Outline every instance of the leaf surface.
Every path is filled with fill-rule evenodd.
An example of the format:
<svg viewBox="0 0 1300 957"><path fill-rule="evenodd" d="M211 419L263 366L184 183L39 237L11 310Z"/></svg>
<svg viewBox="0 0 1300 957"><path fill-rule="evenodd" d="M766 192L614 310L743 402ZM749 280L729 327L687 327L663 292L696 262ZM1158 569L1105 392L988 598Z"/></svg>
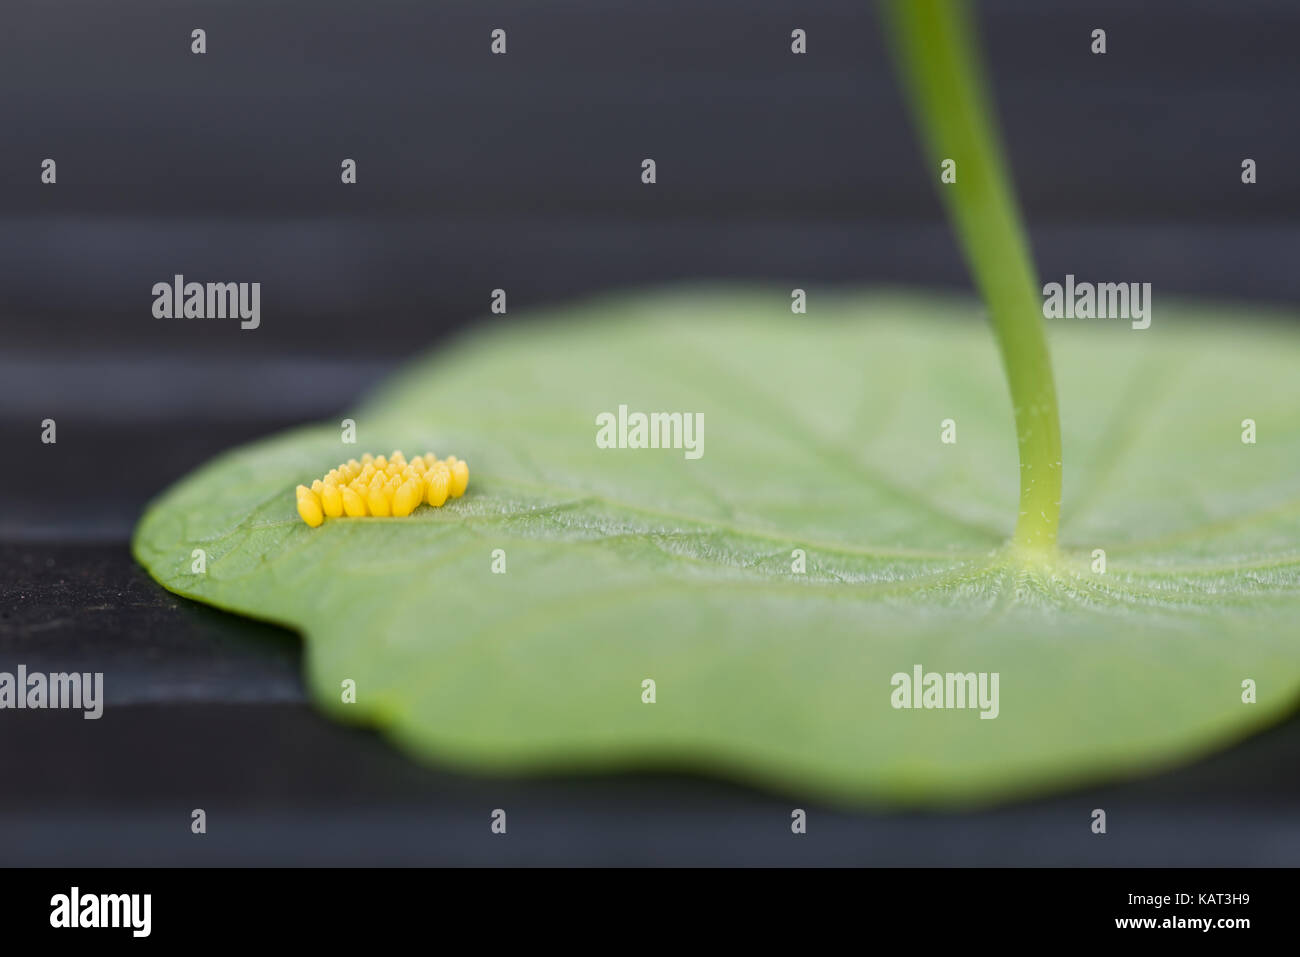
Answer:
<svg viewBox="0 0 1300 957"><path fill-rule="evenodd" d="M165 492L138 525L134 553L157 580L179 594L302 630L312 694L336 718L378 725L411 753L474 770L502 772L681 767L846 803L951 804L1017 796L1156 769L1223 745L1283 716L1300 693L1300 471L1299 337L1276 316L1237 307L1164 306L1145 332L1111 319L1048 323L1061 398L1065 475L1060 557L1044 562L1003 547L1015 522L1018 482L1014 431L997 353L977 307L965 300L880 292L820 296L809 316L791 316L781 289L705 287L601 298L524 320L514 316L412 365L356 411L358 445L342 445L337 423L297 430L224 454ZM293 489L354 454L394 450L457 455L471 464L466 496L403 519L335 519L314 530L297 519ZM598 449L596 414L629 410L704 413L703 457L690 461L680 449ZM894 709L891 678L920 664L927 673L999 673L998 717L983 720L978 709ZM207 551L207 574L190 573L192 549ZM956 420L957 443L940 443L942 420ZM1257 444L1242 443L1244 418L1257 421ZM1243 680L1257 682L1258 703L1242 703ZM356 681L357 703L341 703L343 680ZM505 551L506 574L491 572L493 549ZM642 703L643 679L656 681L656 703ZM1106 550L1106 572L1093 572L1093 549ZM794 549L806 552L806 573L792 572Z"/></svg>

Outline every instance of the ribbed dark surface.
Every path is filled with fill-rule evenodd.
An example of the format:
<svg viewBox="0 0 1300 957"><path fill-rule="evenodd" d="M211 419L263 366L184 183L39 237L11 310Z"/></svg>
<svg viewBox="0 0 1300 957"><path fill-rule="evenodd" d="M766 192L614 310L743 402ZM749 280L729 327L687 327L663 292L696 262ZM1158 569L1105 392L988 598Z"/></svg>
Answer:
<svg viewBox="0 0 1300 957"><path fill-rule="evenodd" d="M947 230L892 78L873 3L856 0L666 0L647 5L603 2L318 2L314 0L134 0L128 2L9 0L0 37L0 304L13 341L47 345L56 317L63 345L93 350L105 343L248 351L291 348L354 353L343 331L364 315L367 351L396 355L483 312L491 288L507 287L516 307L619 285L697 276L763 277L805 285L860 279L965 286L966 274ZM1300 178L1293 174L1300 151L1300 7L1288 0L1052 2L1001 0L984 4L983 29L1009 149L1044 274L1141 278L1165 295L1175 292L1299 301ZM150 286L179 272L198 279L261 280L267 319L254 344L222 327L159 323L148 312ZM488 54L492 27L508 29L508 55ZM58 186L39 184L42 158L59 161ZM1092 27L1107 28L1110 53L1089 53ZM358 185L338 183L343 157L359 161ZM789 53L792 27L808 30L809 54ZM189 53L190 29L208 30L208 54ZM640 184L642 158L658 160L659 184ZM1259 183L1242 186L1241 158L1259 162Z"/></svg>

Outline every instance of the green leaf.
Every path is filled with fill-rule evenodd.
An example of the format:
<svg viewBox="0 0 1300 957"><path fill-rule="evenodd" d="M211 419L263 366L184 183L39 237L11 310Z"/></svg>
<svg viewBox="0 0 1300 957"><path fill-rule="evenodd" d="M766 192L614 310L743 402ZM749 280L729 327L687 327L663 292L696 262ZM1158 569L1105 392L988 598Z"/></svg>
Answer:
<svg viewBox="0 0 1300 957"><path fill-rule="evenodd" d="M894 294L820 295L808 316L791 316L783 289L693 288L590 302L526 320L513 316L410 368L356 413L359 445L341 445L338 423L294 431L223 455L165 493L144 515L133 543L138 558L165 587L213 605L302 629L313 696L333 716L379 726L411 753L480 772L685 767L823 799L931 804L990 800L1157 769L1223 745L1283 716L1300 690L1295 620L1300 612L1300 412L1293 387L1300 342L1293 329L1247 309L1158 304L1151 329L1135 332L1124 322L1076 320L1051 324L1067 463L1059 555L1008 549L1019 485L1010 410L994 344L970 301ZM396 449L464 457L472 472L465 497L402 519L333 519L313 530L296 518L294 488L351 455ZM618 408L704 413L704 453L597 448L595 415ZM987 721L974 709L894 709L891 678L920 664L925 671L999 673L999 716ZM207 574L191 574L192 549L207 551ZM940 422L956 420L957 444L940 443ZM1244 418L1258 423L1258 444L1242 443ZM657 702L642 704L642 679L656 680ZM1258 704L1242 703L1243 680L1257 682ZM343 680L356 681L357 703L340 702ZM792 550L807 552L806 574L792 572ZM1091 570L1093 549L1106 550L1106 573ZM507 573L491 573L496 548L506 552Z"/></svg>

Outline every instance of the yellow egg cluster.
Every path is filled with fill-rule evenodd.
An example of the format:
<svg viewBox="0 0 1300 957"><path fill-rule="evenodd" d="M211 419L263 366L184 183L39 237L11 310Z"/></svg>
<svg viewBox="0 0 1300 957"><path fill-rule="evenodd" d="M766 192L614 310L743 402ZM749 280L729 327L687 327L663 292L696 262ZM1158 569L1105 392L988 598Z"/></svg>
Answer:
<svg viewBox="0 0 1300 957"><path fill-rule="evenodd" d="M453 455L440 461L431 453L414 457L408 462L399 449L391 457L363 455L360 461L352 459L329 471L323 478L314 480L311 486L298 485L296 489L298 514L309 526L317 527L328 517L404 517L410 515L421 503L440 508L450 497L459 497L465 492L469 476L467 464Z"/></svg>

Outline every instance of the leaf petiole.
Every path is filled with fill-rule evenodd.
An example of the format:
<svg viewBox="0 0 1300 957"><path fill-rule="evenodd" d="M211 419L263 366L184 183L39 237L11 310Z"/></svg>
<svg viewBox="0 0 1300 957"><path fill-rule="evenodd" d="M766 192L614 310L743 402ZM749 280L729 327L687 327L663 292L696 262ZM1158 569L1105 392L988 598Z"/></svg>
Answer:
<svg viewBox="0 0 1300 957"><path fill-rule="evenodd" d="M884 18L892 38L899 70L936 176L945 160L955 160L955 180L941 185L940 192L962 249L992 321L1012 399L1020 462L1020 503L1013 544L1032 550L1054 550L1057 539L1061 496L1061 445L1058 406L1034 269L1002 153L970 9L963 0L883 0Z"/></svg>

